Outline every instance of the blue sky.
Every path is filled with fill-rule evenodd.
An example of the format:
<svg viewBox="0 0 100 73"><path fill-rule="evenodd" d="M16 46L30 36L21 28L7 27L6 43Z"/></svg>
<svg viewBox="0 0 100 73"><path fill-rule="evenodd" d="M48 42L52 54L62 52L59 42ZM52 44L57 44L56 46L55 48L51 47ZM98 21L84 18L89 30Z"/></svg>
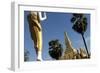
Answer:
<svg viewBox="0 0 100 73"><path fill-rule="evenodd" d="M64 32L68 32L67 33L69 37L72 42L73 47L77 49L81 48L85 48L84 45L83 40L80 34L79 34L72 29L73 24L70 22L70 20L72 17L72 13L66 13L50 12L46 12L47 18L46 20L42 21L41 20L41 24L43 29L43 52L42 57L43 55L43 60L51 60L53 59L49 56L48 52L49 48L48 50L49 47L48 42L51 40L56 39L60 39L58 40L62 43L63 47L64 48L65 48L64 39ZM27 21L27 16L29 13L29 11L24 11L24 48L28 50L30 54L29 53L30 59L30 61L32 61L36 60L36 55L34 47L34 44L30 36L29 27L29 25ZM87 30L84 35L86 40L87 46L90 53L90 14L85 14L86 18L87 16L88 21L88 25Z"/></svg>

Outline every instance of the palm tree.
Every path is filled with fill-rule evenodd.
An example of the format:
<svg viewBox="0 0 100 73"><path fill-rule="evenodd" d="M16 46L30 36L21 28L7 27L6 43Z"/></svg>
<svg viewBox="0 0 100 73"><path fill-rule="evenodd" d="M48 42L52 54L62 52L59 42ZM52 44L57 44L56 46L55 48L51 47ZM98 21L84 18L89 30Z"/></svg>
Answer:
<svg viewBox="0 0 100 73"><path fill-rule="evenodd" d="M52 40L48 43L49 45L49 55L54 59L59 60L59 59L62 55L62 53L63 49L61 44L60 44L59 40Z"/></svg>
<svg viewBox="0 0 100 73"><path fill-rule="evenodd" d="M81 35L83 39L84 44L87 52L88 58L89 56L89 54L86 43L84 36L84 34L87 28L87 19L84 14L78 14L74 13L72 19L71 17L71 21L73 24L72 29L78 33L81 34Z"/></svg>

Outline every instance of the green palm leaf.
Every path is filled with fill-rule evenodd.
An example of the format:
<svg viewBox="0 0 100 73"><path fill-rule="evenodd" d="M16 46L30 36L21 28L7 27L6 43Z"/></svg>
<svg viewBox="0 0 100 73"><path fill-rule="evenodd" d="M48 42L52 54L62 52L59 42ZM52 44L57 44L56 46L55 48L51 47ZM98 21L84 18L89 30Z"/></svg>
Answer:
<svg viewBox="0 0 100 73"><path fill-rule="evenodd" d="M73 16L70 21L73 23L72 29L78 33L81 34L84 42L84 44L89 58L89 53L87 47L84 36L84 34L87 28L87 19L84 15L84 14L79 13L81 14L75 13L74 12Z"/></svg>

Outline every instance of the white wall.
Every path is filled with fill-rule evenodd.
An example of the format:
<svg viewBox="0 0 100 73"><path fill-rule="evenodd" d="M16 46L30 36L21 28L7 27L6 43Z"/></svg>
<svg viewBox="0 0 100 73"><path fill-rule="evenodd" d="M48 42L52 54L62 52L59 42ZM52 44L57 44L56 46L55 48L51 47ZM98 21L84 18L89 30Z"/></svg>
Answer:
<svg viewBox="0 0 100 73"><path fill-rule="evenodd" d="M11 55L10 57L11 53L11 13L10 15L11 11L11 1L15 1L13 0L1 0L0 3L0 73L10 73L14 72L9 69L10 67ZM98 11L97 9L97 15L98 13L96 20L97 20L96 29L98 33L96 33L97 38L94 38L96 42L96 46L99 48L100 46L99 45L100 41L99 43L100 37L100 20L99 22L100 16L99 18L100 14L99 15L100 11L100 6L99 2L100 4L99 0L93 0L95 1L91 0L34 0L34 2L39 3L44 3L48 5L49 4L55 4L53 5L58 4L56 5L61 4L66 4L67 7L67 3L71 4L70 3L81 5L95 5L93 6L97 7ZM93 73L95 72L98 73L100 70L99 71L100 65L100 59L99 55L100 56L99 52L100 50L97 51L99 60L98 58L99 61L98 62L99 67L94 66L93 68L93 66L91 67L83 66L85 67L75 68L76 67L72 68L70 68L72 67L59 69L55 68L57 69L40 70L33 72L35 71L28 71L31 73L36 72L40 73L39 72L43 73L54 72L58 71L56 72L62 73L60 72L66 73L70 72L71 73L75 72L88 73L86 72ZM22 72L25 73L25 72L26 71ZM27 70L26 73L28 72ZM25 0L27 1L29 0Z"/></svg>

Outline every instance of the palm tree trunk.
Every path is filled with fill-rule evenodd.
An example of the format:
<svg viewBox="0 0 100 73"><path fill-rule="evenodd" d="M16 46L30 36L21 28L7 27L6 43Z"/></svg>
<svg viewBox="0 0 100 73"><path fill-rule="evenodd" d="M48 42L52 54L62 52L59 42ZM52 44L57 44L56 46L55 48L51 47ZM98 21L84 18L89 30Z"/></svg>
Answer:
<svg viewBox="0 0 100 73"><path fill-rule="evenodd" d="M84 44L87 52L88 57L88 59L90 55L89 54L86 43L84 36L84 34L81 34L83 39Z"/></svg>

